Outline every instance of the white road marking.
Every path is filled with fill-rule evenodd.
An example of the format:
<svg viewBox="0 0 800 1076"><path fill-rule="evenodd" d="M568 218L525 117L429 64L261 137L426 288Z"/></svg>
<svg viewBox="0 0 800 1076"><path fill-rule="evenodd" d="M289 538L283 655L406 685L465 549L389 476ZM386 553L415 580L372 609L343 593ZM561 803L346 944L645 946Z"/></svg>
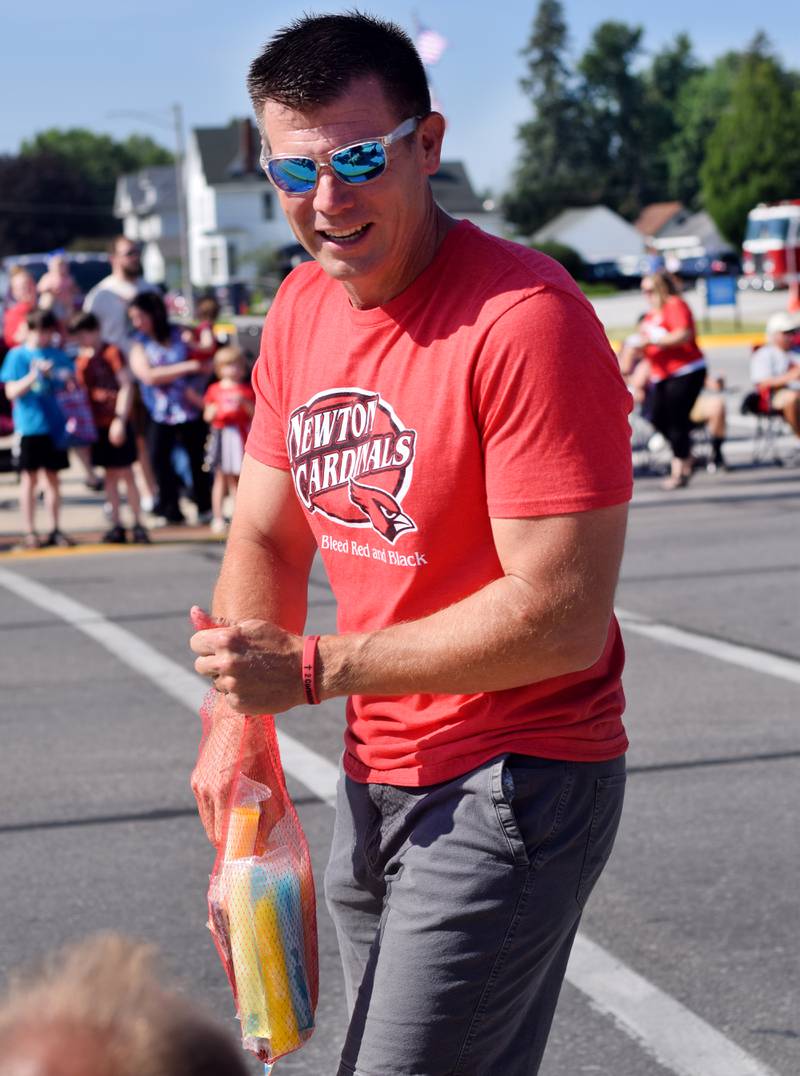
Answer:
<svg viewBox="0 0 800 1076"><path fill-rule="evenodd" d="M646 636L659 642L709 656L721 661L795 683L800 683L800 661L775 655L739 644L730 643L697 633L659 623L645 616L617 608L615 612L624 632Z"/></svg>
<svg viewBox="0 0 800 1076"><path fill-rule="evenodd" d="M151 681L162 691L197 714L210 685L204 678L166 657L134 634L115 624L93 609L67 596L16 573L0 568L0 584L30 603L60 618L95 641L136 672ZM335 806L338 768L283 731L277 730L284 770L302 782L322 800L331 806Z"/></svg>
<svg viewBox="0 0 800 1076"><path fill-rule="evenodd" d="M774 1071L741 1049L701 1018L580 933L572 949L566 979L589 997L593 1008L609 1016L662 1066L681 1076L778 1076Z"/></svg>
<svg viewBox="0 0 800 1076"><path fill-rule="evenodd" d="M565 979L587 996L593 1007L611 1018L647 1052L677 1076L778 1076L775 1072L741 1049L706 1022L580 933L575 941ZM101 613L41 584L0 567L0 585L26 601L60 618L98 643L119 660L196 714L208 688L205 680L163 655L138 637L105 618ZM278 732L284 770L330 806L334 807L338 767L285 733ZM622 623L634 616L618 611Z"/></svg>

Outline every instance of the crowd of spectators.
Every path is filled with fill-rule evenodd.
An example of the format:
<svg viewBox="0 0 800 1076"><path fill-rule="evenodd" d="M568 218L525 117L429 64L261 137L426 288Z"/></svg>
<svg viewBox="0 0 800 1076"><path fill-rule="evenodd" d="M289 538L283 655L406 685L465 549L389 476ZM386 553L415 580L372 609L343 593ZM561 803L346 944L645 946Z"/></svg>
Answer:
<svg viewBox="0 0 800 1076"><path fill-rule="evenodd" d="M200 299L193 323L172 324L161 292L143 279L139 246L120 235L110 248L111 272L83 297L63 256L54 254L38 284L25 268L12 268L3 313L3 347L0 434L13 431L26 549L75 544L60 526L60 473L69 467L71 455L83 471L87 488L104 495L104 543L149 543L152 526L186 523L185 505L194 504L194 522L224 535L253 409L247 358L217 330L219 307L212 295ZM35 522L40 497L44 497L47 526L42 534Z"/></svg>
<svg viewBox="0 0 800 1076"><path fill-rule="evenodd" d="M67 259L56 253L38 283L23 266L10 269L2 320L4 358L0 372L0 435L14 432L25 548L74 543L62 529L59 475L74 459L89 490L104 494L105 543L148 543L152 526L186 523L185 505L194 502L194 521L221 536L226 532L254 403L246 357L218 331L219 306L213 295L200 298L192 324L172 324L161 292L142 277L140 251L136 243L120 235L110 245L110 273L83 297L70 273ZM672 464L662 487L670 491L687 485L693 472L692 429L707 429L708 471L727 469L723 446L728 432L723 379L710 374L697 341L694 320L676 279L662 267L644 277L641 289L648 308L620 351L620 367L634 397L637 413L653 426L656 438L671 450ZM781 417L800 438L800 316L777 312L767 323L765 343L753 353L751 411ZM40 499L47 514L47 529L40 535L35 518Z"/></svg>
<svg viewBox="0 0 800 1076"><path fill-rule="evenodd" d="M648 305L635 330L623 343L619 353L620 368L634 398L635 415L654 431L650 443L668 448L671 455L670 473L661 486L669 491L687 486L698 463L693 450L693 431L704 430L707 447L706 469L712 473L729 469L723 450L728 428L724 378L709 371L706 358L698 343L694 319L690 307L682 297L680 280L662 267L642 278L641 292ZM766 342L755 348L749 365L753 391L746 396L742 411L761 416L781 416L796 435L800 436L800 316L781 311L770 316L765 329Z"/></svg>

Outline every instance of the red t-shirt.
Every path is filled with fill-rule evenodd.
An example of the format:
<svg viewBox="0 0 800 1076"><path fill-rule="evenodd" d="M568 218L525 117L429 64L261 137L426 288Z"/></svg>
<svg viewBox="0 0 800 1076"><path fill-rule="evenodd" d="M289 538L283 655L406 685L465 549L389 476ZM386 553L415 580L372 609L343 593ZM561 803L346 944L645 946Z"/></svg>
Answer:
<svg viewBox="0 0 800 1076"><path fill-rule="evenodd" d="M30 302L17 302L7 308L3 316L3 336L6 347L11 348L19 345L21 341L18 337L19 330L25 321L28 314L35 308L35 304Z"/></svg>
<svg viewBox="0 0 800 1076"><path fill-rule="evenodd" d="M674 344L659 348L657 339L651 344L645 346L644 353L649 362L654 379L661 379L673 375L683 367L702 359L703 355L695 340L695 325L691 309L686 302L677 296L670 296L661 308L649 310L641 323L646 335L649 328L655 328L668 333L687 328L691 330L691 339L681 344Z"/></svg>
<svg viewBox="0 0 800 1076"><path fill-rule="evenodd" d="M236 426L240 431L244 439L247 435L252 416L245 406L246 402L255 403L255 395L252 388L247 384L228 386L224 386L219 382L213 382L206 390L204 397L204 405L213 404L217 405L217 410L211 422L212 428L221 429L227 426Z"/></svg>
<svg viewBox="0 0 800 1076"><path fill-rule="evenodd" d="M264 464L290 470L338 600L339 631L367 631L426 616L465 597L502 576L489 519L546 516L600 508L628 501L632 489L628 415L631 400L598 319L568 274L549 258L461 223L448 234L433 261L405 291L381 308L354 310L342 286L310 262L298 267L284 283L268 315L253 379L258 403L246 451ZM464 695L356 696L348 700L344 768L353 779L418 786L453 778L506 751L573 760L604 760L621 754L628 744L620 717L625 704L620 679L624 656L618 625L613 621L602 657L592 668L519 688Z"/></svg>

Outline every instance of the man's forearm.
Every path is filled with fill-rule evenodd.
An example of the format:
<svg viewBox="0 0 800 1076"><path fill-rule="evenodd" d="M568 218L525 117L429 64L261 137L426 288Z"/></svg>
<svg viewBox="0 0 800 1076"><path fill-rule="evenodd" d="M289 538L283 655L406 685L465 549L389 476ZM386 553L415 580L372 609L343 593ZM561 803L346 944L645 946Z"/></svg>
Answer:
<svg viewBox="0 0 800 1076"><path fill-rule="evenodd" d="M355 694L394 695L410 693L467 693L508 689L588 668L598 659L605 645L614 597L574 593L569 585L536 595L528 582L506 575L456 604L417 621L400 624L371 633L323 636L320 642L320 695L326 697Z"/></svg>
<svg viewBox="0 0 800 1076"><path fill-rule="evenodd" d="M232 623L250 619L266 620L296 634L302 633L306 617L308 572L282 559L269 541L238 533L234 525L231 532L213 598L212 611L215 616Z"/></svg>

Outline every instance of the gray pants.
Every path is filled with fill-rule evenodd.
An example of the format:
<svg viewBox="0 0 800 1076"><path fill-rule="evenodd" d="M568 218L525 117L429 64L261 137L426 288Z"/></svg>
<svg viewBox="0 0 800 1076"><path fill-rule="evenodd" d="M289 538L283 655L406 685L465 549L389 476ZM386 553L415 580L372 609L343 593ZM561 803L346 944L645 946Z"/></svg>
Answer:
<svg viewBox="0 0 800 1076"><path fill-rule="evenodd" d="M573 763L506 754L452 781L417 789L358 783L340 776L334 838L325 881L326 898L336 926L351 1020L337 1076L536 1076L582 909L610 854L621 813L625 779L624 757L605 763Z"/></svg>

